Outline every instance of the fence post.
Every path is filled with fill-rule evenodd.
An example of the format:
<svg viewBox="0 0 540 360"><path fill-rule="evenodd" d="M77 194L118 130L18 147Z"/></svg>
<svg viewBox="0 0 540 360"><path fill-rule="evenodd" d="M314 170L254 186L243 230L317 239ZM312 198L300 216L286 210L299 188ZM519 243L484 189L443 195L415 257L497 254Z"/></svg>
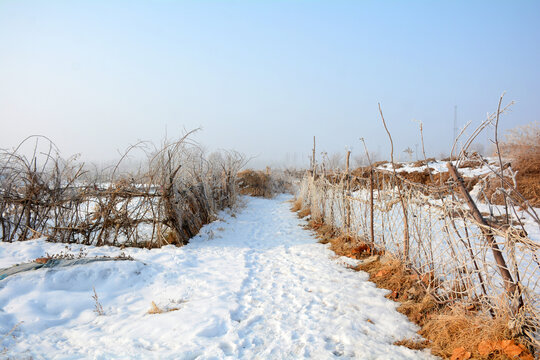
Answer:
<svg viewBox="0 0 540 360"><path fill-rule="evenodd" d="M351 195L350 190L350 171L349 162L351 151L347 151L346 160L346 196L345 200L346 210L346 222L345 224L347 231L348 236L350 232L351 213L350 198Z"/></svg>
<svg viewBox="0 0 540 360"><path fill-rule="evenodd" d="M316 176L316 157L315 159L316 153L316 139L314 135L313 137L313 141L312 158L312 174L314 179Z"/></svg>
<svg viewBox="0 0 540 360"><path fill-rule="evenodd" d="M373 247L375 242L374 233L374 200L373 196L374 190L374 173L373 168L374 167L370 166L370 238L372 246Z"/></svg>
<svg viewBox="0 0 540 360"><path fill-rule="evenodd" d="M462 179L459 175L456 169L452 163L448 161L447 167L451 176L455 182L461 194L467 203L473 217L481 226L481 230L490 246L500 274L504 281L506 291L512 300L513 296L518 295L518 309L523 306L523 300L518 288L512 277L502 253L497 244L489 225L482 216L469 193L465 187Z"/></svg>
<svg viewBox="0 0 540 360"><path fill-rule="evenodd" d="M408 211L404 201L402 192L401 179L395 175L395 167L393 163L395 180L398 182L398 190L402 207L404 218L404 256L406 263L409 263L410 241L409 227L408 216Z"/></svg>

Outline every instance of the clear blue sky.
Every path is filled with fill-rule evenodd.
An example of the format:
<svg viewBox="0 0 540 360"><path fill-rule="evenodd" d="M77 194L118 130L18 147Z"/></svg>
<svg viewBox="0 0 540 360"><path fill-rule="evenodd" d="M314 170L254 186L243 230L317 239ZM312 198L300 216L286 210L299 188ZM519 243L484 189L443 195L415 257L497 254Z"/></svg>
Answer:
<svg viewBox="0 0 540 360"><path fill-rule="evenodd" d="M185 129L204 127L196 139L210 150L219 148L234 149L259 157L254 166L296 158L307 163L313 135L318 137L319 149L332 153L352 146L353 153L361 152L360 136L365 138L370 149L386 154L389 144L378 115L377 102L381 103L399 152L420 142L414 118L424 122L427 149L430 154L448 153L453 132L454 105L458 106L458 124L472 121L476 125L495 109L501 92L507 91L506 100L517 100L510 113L502 119L502 129L540 120L540 1L122 1L0 1L0 147L12 147L29 134L44 134L53 139L65 155L81 152L86 160L116 159L117 151L140 139L159 141L166 131L171 137Z"/></svg>

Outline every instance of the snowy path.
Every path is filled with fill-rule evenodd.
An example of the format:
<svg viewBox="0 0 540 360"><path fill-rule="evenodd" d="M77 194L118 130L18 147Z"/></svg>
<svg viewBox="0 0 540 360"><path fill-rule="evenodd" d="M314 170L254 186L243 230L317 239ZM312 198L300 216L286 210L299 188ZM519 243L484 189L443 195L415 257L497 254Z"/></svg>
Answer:
<svg viewBox="0 0 540 360"><path fill-rule="evenodd" d="M384 298L385 292L367 281L367 275L343 267L344 259L336 259L326 246L319 244L309 232L301 228L302 221L290 212L286 196L273 200L246 198L247 206L235 216L222 212L222 219L207 226L184 248L167 247L155 250L130 249L125 251L139 261L97 263L60 270L40 270L11 277L0 282L0 338L19 322L24 321L14 333L15 337L6 338L0 345L7 348L7 354L15 357L52 358L98 358L253 359L346 358L369 359L407 359L430 358L428 354L392 345L395 341L415 335L414 326L395 310L396 304ZM20 244L0 244L0 268L62 250L65 246L37 240ZM106 314L98 317L93 311L94 303L91 297L94 285ZM90 255L117 255L119 250L112 248L85 247ZM152 300L161 308L180 308L174 312L148 315ZM71 251L76 253L82 246L72 246Z"/></svg>

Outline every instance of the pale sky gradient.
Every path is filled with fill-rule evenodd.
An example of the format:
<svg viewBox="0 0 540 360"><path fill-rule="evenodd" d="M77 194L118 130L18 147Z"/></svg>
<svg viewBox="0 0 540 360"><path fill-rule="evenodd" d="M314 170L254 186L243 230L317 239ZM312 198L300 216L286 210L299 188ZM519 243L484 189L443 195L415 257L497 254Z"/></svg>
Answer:
<svg viewBox="0 0 540 360"><path fill-rule="evenodd" d="M313 134L318 137L319 151L336 152L352 146L353 153L363 152L359 138L364 136L371 151L385 152L390 147L378 115L377 102L381 103L399 153L419 142L418 127L411 119L423 120L428 152L435 155L449 151L453 129L454 105L458 106L459 126L470 120L476 125L495 109L501 92L507 91L506 100L517 100L510 113L502 119L502 129L540 120L540 1L244 1L0 1L0 148L12 148L27 135L42 134L52 138L66 156L82 152L84 160L101 161L117 158L117 151L140 139L159 142L166 130L170 137L202 125L196 139L210 150L224 148L259 156L253 166L296 159L298 164L307 165Z"/></svg>

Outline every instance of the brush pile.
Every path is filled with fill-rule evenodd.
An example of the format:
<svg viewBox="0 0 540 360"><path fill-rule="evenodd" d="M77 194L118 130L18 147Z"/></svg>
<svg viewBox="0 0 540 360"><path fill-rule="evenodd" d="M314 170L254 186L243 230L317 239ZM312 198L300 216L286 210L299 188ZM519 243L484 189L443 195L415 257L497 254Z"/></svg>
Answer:
<svg viewBox="0 0 540 360"><path fill-rule="evenodd" d="M189 140L190 133L176 141L166 141L159 147L143 144L131 147L116 165L100 171L91 171L74 158L62 159L53 143L39 136L30 157L22 152L23 143L13 151L2 150L0 158L0 233L3 241L12 242L44 237L53 242L78 243L101 246L106 245L143 247L152 248L170 244L183 245L198 232L201 227L213 220L217 211L234 205L237 198L236 174L244 164L244 156L234 152L213 153L206 157L201 149ZM122 170L126 157L140 150L144 159L136 170ZM48 150L41 152L37 150L45 142Z"/></svg>
<svg viewBox="0 0 540 360"><path fill-rule="evenodd" d="M300 177L299 174L291 171L281 171L277 170L271 171L269 167L265 171L260 171L249 169L241 171L237 175L237 181L240 193L239 194L259 197L270 198L279 193L293 193L294 181Z"/></svg>

